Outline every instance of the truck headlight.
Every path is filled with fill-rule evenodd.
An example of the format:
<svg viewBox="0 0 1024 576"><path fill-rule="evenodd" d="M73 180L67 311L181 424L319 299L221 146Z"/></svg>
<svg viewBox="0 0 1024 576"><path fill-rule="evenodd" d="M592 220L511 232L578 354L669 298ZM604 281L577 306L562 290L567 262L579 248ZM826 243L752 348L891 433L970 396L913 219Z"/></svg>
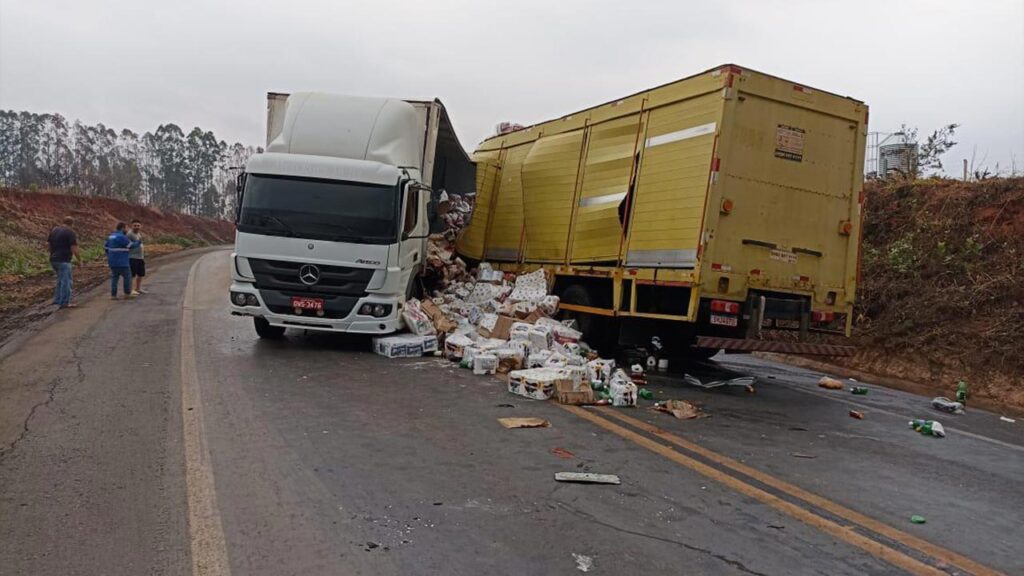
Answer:
<svg viewBox="0 0 1024 576"><path fill-rule="evenodd" d="M245 306L247 303L247 299L246 294L239 292L235 292L231 294L231 299L233 303L237 306Z"/></svg>
<svg viewBox="0 0 1024 576"><path fill-rule="evenodd" d="M259 302L255 294L246 294L246 305L251 306L259 306Z"/></svg>
<svg viewBox="0 0 1024 576"><path fill-rule="evenodd" d="M373 307L372 305L367 303L360 306L359 311L358 309L358 314L367 316L372 315L372 311Z"/></svg>
<svg viewBox="0 0 1024 576"><path fill-rule="evenodd" d="M373 308L373 316L378 318L385 316L389 312L390 306L386 306L382 304L376 304Z"/></svg>

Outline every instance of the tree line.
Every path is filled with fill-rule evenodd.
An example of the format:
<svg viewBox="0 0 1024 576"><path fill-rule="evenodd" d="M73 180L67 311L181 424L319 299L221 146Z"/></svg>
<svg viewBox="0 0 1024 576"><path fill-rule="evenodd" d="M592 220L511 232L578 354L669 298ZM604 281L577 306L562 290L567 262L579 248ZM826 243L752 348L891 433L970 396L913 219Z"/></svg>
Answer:
<svg viewBox="0 0 1024 576"><path fill-rule="evenodd" d="M223 217L233 210L235 168L243 166L247 158L263 149L218 140L214 133L197 127L186 133L175 124L162 124L154 131L139 135L127 129L117 131L102 124L86 125L78 121L70 122L58 114L37 114L29 112L0 111L0 184L27 189L56 188L74 194L109 197L209 217Z"/></svg>

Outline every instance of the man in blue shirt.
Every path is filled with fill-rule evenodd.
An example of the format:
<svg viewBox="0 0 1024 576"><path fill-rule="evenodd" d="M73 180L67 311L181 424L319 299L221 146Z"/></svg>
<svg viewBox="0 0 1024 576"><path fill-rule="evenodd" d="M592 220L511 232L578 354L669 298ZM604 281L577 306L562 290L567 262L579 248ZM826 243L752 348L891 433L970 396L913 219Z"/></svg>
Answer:
<svg viewBox="0 0 1024 576"><path fill-rule="evenodd" d="M132 243L125 233L127 225L123 222L118 222L114 233L108 236L105 244L105 248L111 273L111 299L118 300L117 287L119 278L123 280L123 291L125 298L132 297L131 290L131 278L129 258L130 248Z"/></svg>

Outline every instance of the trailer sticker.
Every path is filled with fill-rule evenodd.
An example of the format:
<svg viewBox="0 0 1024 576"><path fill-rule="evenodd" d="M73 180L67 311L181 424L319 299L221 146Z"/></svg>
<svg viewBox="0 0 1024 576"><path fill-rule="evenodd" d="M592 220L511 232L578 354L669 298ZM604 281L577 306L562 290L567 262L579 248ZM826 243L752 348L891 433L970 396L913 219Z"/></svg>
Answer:
<svg viewBox="0 0 1024 576"><path fill-rule="evenodd" d="M775 156L784 159L798 162L802 162L804 147L804 140L805 130L796 127L780 124L777 126Z"/></svg>
<svg viewBox="0 0 1024 576"><path fill-rule="evenodd" d="M709 123L665 134L651 137L646 139L645 144L645 148L650 148L656 146L714 133L716 128L716 122Z"/></svg>
<svg viewBox="0 0 1024 576"><path fill-rule="evenodd" d="M795 263L797 260L796 254L789 251L777 249L771 249L770 252L770 258L779 261L789 263Z"/></svg>

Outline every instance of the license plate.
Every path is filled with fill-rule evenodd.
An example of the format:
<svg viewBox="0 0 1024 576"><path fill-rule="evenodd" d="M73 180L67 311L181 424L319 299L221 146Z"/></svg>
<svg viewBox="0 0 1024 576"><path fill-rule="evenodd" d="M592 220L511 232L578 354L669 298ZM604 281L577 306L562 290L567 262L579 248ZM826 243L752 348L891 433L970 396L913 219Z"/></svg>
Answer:
<svg viewBox="0 0 1024 576"><path fill-rule="evenodd" d="M738 317L712 314L710 317L710 323L713 325L717 325L733 327L738 327Z"/></svg>
<svg viewBox="0 0 1024 576"><path fill-rule="evenodd" d="M291 297L292 309L322 311L324 308L324 300L320 298L298 297Z"/></svg>
<svg viewBox="0 0 1024 576"><path fill-rule="evenodd" d="M794 320L776 319L775 322L777 328L784 329L800 329L800 321Z"/></svg>

